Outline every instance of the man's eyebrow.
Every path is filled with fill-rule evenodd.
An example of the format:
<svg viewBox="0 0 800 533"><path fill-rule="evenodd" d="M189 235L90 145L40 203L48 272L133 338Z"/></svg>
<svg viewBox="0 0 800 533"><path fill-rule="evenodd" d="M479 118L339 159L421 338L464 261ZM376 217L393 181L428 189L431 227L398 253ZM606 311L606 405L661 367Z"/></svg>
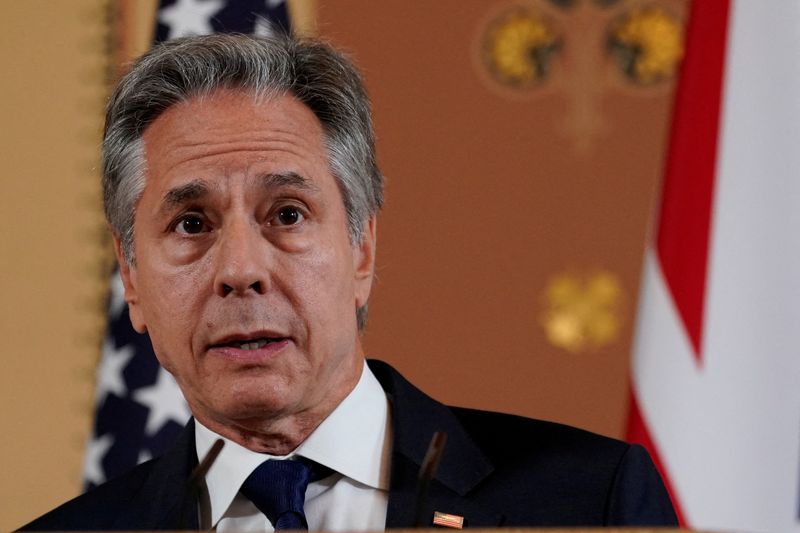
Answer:
<svg viewBox="0 0 800 533"><path fill-rule="evenodd" d="M193 181L169 190L163 196L160 210L163 212L168 212L184 205L189 202L197 200L207 195L209 191L209 186L204 180L194 180Z"/></svg>
<svg viewBox="0 0 800 533"><path fill-rule="evenodd" d="M313 192L318 192L319 188L306 178L294 172L269 173L262 177L262 184L264 188L268 190L283 187L293 187Z"/></svg>
<svg viewBox="0 0 800 533"><path fill-rule="evenodd" d="M210 191L209 185L205 180L197 179L169 190L163 196L160 209L161 213L168 213L190 202L198 200L208 195ZM313 192L318 192L319 188L306 178L294 172L268 173L261 178L263 188L269 190L282 187L293 187Z"/></svg>

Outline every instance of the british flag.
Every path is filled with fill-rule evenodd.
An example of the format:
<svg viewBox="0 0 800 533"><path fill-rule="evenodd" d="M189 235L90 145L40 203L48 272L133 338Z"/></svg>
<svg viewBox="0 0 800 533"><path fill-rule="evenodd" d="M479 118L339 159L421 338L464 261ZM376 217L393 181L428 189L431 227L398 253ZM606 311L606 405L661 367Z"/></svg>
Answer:
<svg viewBox="0 0 800 533"><path fill-rule="evenodd" d="M776 532L800 532L800 309L800 240L797 233L800 222L800 151L796 150L800 132L800 63L800 2L753 3L742 0L705 0L692 3L682 74L677 94L659 215L645 257L632 374L634 398L629 437L648 446L661 467L685 526L702 530Z"/></svg>

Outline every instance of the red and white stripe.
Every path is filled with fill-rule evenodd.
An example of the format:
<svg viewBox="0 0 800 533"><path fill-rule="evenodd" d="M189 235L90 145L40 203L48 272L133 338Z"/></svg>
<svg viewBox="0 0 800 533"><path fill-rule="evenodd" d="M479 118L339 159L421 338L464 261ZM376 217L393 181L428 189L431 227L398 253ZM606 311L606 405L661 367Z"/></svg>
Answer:
<svg viewBox="0 0 800 533"><path fill-rule="evenodd" d="M665 477L684 524L690 527L752 531L800 531L800 1L702 0L692 2L685 57L678 89L660 209L653 240L646 253L633 362L633 396L629 439L647 444Z"/></svg>

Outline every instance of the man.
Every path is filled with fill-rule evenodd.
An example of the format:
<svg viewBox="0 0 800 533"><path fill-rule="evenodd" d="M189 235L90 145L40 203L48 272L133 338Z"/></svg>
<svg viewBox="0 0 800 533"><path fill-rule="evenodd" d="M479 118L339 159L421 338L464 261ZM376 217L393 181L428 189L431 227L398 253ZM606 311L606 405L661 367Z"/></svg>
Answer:
<svg viewBox="0 0 800 533"><path fill-rule="evenodd" d="M660 479L643 449L563 426L510 416L442 406L413 387L388 365L365 361L360 341L374 270L377 214L382 202L382 177L376 165L370 110L357 69L327 45L280 36L268 39L218 35L167 42L144 56L121 82L109 104L104 141L104 198L133 324L139 332L148 331L161 364L176 377L194 416L173 451L64 505L25 527L31 530L107 530L209 528L227 531L267 531L286 528L366 530L413 526L418 515L431 526L435 512L446 513L445 522L476 526L674 525L675 517ZM417 515L417 475L432 434L438 430L449 436L441 463ZM226 443L205 475L189 479L216 439Z"/></svg>

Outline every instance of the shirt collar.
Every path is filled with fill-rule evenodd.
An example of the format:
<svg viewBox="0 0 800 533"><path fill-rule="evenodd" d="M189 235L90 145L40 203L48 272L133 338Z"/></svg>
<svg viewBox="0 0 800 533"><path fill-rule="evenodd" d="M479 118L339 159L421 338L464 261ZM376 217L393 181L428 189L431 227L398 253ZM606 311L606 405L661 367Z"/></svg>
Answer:
<svg viewBox="0 0 800 533"><path fill-rule="evenodd" d="M224 437L220 436L196 421L195 426L196 450L199 458L205 457L216 439L222 439L226 444L205 476L209 499L211 524L216 524L224 515L236 496L242 484L252 471L265 460L275 458L282 459L296 454L310 459L362 484L381 490L389 490L389 480L391 433L388 399L379 383L367 365L363 364L362 375L355 388L307 438L294 452L284 457L254 452Z"/></svg>

